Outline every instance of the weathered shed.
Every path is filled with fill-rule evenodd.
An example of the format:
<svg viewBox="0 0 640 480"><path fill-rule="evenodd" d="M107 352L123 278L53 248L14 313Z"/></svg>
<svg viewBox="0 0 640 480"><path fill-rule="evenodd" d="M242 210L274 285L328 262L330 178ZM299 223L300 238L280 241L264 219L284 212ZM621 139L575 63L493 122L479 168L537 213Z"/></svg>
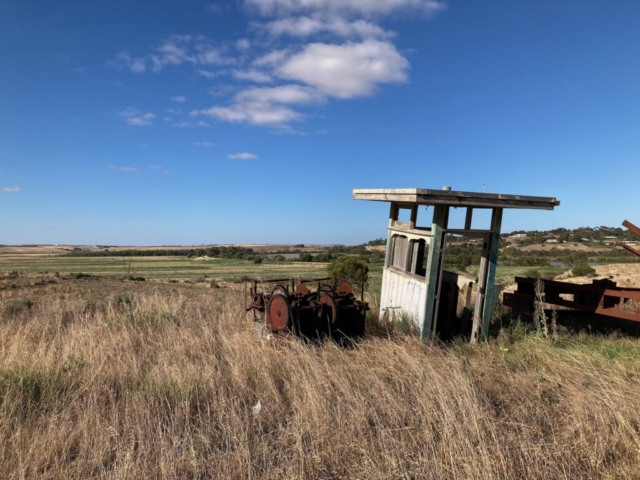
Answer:
<svg viewBox="0 0 640 480"><path fill-rule="evenodd" d="M390 203L388 232L380 306L380 314L399 310L410 316L419 325L421 338L425 340L435 335L440 301L443 296L443 258L448 233L480 238L483 245L478 280L478 289L471 332L471 341L475 342L480 338L486 338L491 317L499 239L503 210L507 208L552 210L561 203L556 198L454 191L445 186L442 190L420 189L354 189L353 198L357 200L382 201ZM473 212L478 209L491 209L491 223L489 229L472 229ZM451 207L466 208L465 226L461 229L449 228L449 215ZM421 224L418 218L418 206L433 206L433 214L430 223ZM409 221L399 221L401 210L407 211ZM427 256L426 268L422 266L425 255Z"/></svg>

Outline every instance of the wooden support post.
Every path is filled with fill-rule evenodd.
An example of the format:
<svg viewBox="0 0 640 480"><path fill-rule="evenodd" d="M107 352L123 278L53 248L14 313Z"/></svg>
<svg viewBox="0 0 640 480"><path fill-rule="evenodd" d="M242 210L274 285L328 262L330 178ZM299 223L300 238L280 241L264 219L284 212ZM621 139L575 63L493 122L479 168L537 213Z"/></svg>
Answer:
<svg viewBox="0 0 640 480"><path fill-rule="evenodd" d="M495 278L499 249L499 244L501 228L503 208L497 208L493 210L492 216L491 227L492 232L490 235L489 249L488 268L486 283L486 292L483 310L481 339L485 342L488 338L489 326L493 312L493 302L495 287Z"/></svg>
<svg viewBox="0 0 640 480"><path fill-rule="evenodd" d="M448 206L444 205L435 205L434 209L433 222L432 226L428 259L426 269L426 278L427 288L424 319L420 331L420 340L425 341L430 340L434 319L437 314L436 310L438 301L438 294L441 282L442 252L444 246L445 230L447 226Z"/></svg>
<svg viewBox="0 0 640 480"><path fill-rule="evenodd" d="M471 230L472 222L473 211L473 207L467 207L465 222L465 230Z"/></svg>
<svg viewBox="0 0 640 480"><path fill-rule="evenodd" d="M488 329L492 314L493 304L493 298L495 287L495 274L497 263L500 233L502 218L502 208L495 208L492 213L491 228L491 233L485 237L485 244L483 250L480 266L478 282L478 291L474 313L471 339L471 343L477 343L479 339L486 340L488 335Z"/></svg>

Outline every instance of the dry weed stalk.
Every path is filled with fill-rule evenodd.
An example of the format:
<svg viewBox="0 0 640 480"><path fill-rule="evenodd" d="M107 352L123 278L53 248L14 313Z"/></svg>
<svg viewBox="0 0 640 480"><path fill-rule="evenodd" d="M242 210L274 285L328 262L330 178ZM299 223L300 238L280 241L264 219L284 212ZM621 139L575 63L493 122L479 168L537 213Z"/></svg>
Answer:
<svg viewBox="0 0 640 480"><path fill-rule="evenodd" d="M258 339L242 313L240 296L221 289L191 296L154 293L95 302L77 297L42 299L28 309L9 309L6 301L0 299L0 468L3 478L363 478L486 478L638 478L640 457L640 388L638 384L640 348L630 339L619 352L624 362L581 348L560 347L526 338L506 352L492 344L473 348L425 348L413 337L398 337L394 340L370 338L350 351L328 343L323 349L291 340Z"/></svg>

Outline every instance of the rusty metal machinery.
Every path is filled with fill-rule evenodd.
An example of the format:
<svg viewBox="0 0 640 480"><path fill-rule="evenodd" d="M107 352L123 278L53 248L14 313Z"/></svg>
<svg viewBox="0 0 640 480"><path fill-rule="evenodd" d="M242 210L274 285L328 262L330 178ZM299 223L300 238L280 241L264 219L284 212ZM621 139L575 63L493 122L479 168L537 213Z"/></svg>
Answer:
<svg viewBox="0 0 640 480"><path fill-rule="evenodd" d="M339 342L349 339L358 339L364 335L366 310L369 311L368 303L364 301L364 285L361 285L362 297L358 300L349 282L343 282L339 284L331 283L329 278L317 279L278 279L263 281L254 280L244 284L245 298L245 311L252 311L254 320L263 324L273 333L278 335L289 333L308 339L319 339L330 337ZM308 285L316 283L316 288L312 291Z"/></svg>
<svg viewBox="0 0 640 480"><path fill-rule="evenodd" d="M591 284L576 284L551 280L515 277L517 288L514 293L504 293L503 304L517 311L530 315L533 311L536 299L535 286L536 282L540 282L544 303L580 311L590 312L602 315L636 322L640 322L640 289L619 287L616 283L607 279L593 280ZM636 235L640 236L640 228L626 220L622 224ZM619 246L636 255L640 256L640 251L620 241Z"/></svg>

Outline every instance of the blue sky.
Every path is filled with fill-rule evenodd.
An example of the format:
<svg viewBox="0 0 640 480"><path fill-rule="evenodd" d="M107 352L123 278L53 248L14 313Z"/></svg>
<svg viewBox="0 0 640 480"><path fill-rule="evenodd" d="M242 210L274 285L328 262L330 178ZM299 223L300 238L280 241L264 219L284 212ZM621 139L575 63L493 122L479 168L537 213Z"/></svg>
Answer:
<svg viewBox="0 0 640 480"><path fill-rule="evenodd" d="M447 184L457 190L494 192L558 197L563 203L556 211L506 211L503 231L620 224L625 218L640 223L638 178L640 145L640 1L564 0L560 1L313 0L163 1L88 1L28 2L0 0L0 243L144 244L273 243L359 243L385 234L388 205L351 200L352 188L440 188Z"/></svg>

